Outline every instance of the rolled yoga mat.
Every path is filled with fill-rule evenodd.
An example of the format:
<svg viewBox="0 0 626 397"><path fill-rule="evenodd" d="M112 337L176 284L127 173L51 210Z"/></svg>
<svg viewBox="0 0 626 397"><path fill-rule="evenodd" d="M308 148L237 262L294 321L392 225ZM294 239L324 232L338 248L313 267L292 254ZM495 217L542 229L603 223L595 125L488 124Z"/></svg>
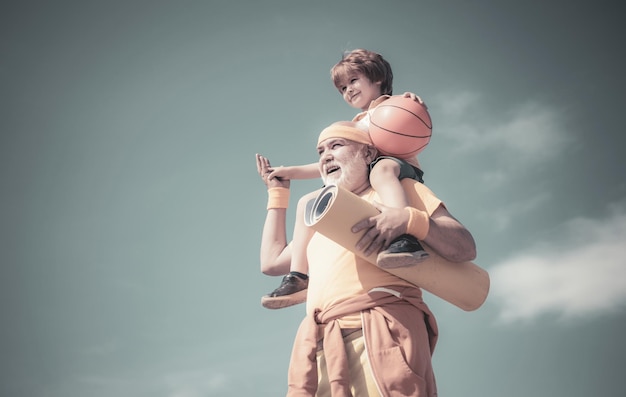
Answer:
<svg viewBox="0 0 626 397"><path fill-rule="evenodd" d="M485 301L489 291L490 281L488 273L483 269L471 262L452 262L443 258L422 242L425 250L429 253L429 257L417 265L403 268L383 269L413 284L466 311L472 311L478 309ZM309 201L305 214L305 224L316 231L371 263L375 266L377 253L367 256L355 248L356 244L365 232L353 233L350 228L358 222L368 217L377 215L379 211L370 203L349 191L334 185L324 187L317 197Z"/></svg>

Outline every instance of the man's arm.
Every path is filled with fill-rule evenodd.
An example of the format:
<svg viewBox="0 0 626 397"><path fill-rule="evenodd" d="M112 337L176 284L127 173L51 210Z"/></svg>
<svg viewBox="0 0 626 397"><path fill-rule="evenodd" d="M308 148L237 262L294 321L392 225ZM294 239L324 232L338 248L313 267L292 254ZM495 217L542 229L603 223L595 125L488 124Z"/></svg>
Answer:
<svg viewBox="0 0 626 397"><path fill-rule="evenodd" d="M288 273L290 268L291 258L291 249L286 240L286 209L269 209L266 218L262 234L260 256L261 272L270 276L280 276Z"/></svg>
<svg viewBox="0 0 626 397"><path fill-rule="evenodd" d="M430 217L429 231L423 241L440 255L446 259L453 262L462 262L474 260L476 257L476 247L474 239L470 232L456 219L455 219L443 205L439 206Z"/></svg>
<svg viewBox="0 0 626 397"><path fill-rule="evenodd" d="M272 199L274 193L273 188L280 188L282 195L286 195L288 191L283 190L289 188L290 184L289 180L274 178L269 178L271 166L268 159L263 156L256 154L257 170L264 183L266 184L270 198L268 202L268 208L262 234L260 256L261 271L265 274L275 276L283 275L289 272L291 257L291 249L287 243L286 232L286 217L287 207L286 203L278 203L285 200L277 200L275 195Z"/></svg>

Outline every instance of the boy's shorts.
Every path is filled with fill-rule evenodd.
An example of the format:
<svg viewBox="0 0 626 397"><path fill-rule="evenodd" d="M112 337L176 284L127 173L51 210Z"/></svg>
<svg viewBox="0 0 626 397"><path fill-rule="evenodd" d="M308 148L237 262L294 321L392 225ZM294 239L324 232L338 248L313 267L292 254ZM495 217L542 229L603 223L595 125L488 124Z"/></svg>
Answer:
<svg viewBox="0 0 626 397"><path fill-rule="evenodd" d="M370 171L374 167L377 162L382 159L388 159L392 160L396 162L400 165L400 173L398 177L399 181L405 178L413 179L424 184L423 177L424 172L420 169L412 165L406 161L401 159L390 156L378 156L370 165Z"/></svg>

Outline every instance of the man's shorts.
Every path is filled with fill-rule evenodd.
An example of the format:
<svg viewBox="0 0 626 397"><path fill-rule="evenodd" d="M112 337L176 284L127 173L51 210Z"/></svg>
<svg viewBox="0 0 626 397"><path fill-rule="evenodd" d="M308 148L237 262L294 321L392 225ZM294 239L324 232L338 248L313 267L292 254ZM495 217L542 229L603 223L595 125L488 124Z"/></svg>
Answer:
<svg viewBox="0 0 626 397"><path fill-rule="evenodd" d="M343 338L347 356L351 393L355 396L369 396L373 397L380 396L369 362L368 356L365 347L365 342L362 330L359 330ZM327 372L327 366L323 350L318 350L317 354L318 378L318 388L316 397L331 397L331 389Z"/></svg>

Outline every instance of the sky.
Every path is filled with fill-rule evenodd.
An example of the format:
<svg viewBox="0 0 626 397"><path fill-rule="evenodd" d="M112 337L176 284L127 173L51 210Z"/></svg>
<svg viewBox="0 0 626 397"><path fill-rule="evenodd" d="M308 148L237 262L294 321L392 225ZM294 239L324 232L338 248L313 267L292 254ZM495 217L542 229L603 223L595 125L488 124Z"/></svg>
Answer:
<svg viewBox="0 0 626 397"><path fill-rule="evenodd" d="M266 191L256 172L254 153L266 154L275 166L316 162L315 141L320 130L335 121L351 119L357 112L345 104L329 80L329 70L347 49L366 48L381 53L394 67L394 93L415 92L427 103L433 122L433 138L420 157L426 183L475 237L479 253L475 262L491 274L491 291L479 310L468 313L425 292L425 299L439 322L440 337L433 359L440 396L576 397L625 395L626 341L626 162L622 153L626 145L623 123L626 61L622 41L626 29L614 2L550 1L319 0L211 1L3 1L0 14L0 393L1 397L139 397L284 396L291 344L304 312L304 305L273 311L261 308L260 297L277 287L281 279L259 273L260 236L265 214ZM294 181L288 220L292 224L296 197L320 187L320 180Z"/></svg>

